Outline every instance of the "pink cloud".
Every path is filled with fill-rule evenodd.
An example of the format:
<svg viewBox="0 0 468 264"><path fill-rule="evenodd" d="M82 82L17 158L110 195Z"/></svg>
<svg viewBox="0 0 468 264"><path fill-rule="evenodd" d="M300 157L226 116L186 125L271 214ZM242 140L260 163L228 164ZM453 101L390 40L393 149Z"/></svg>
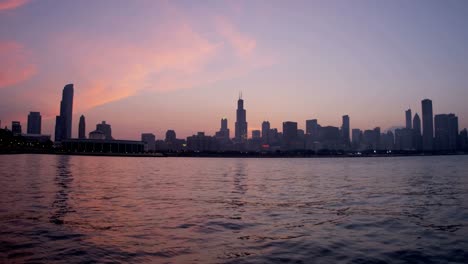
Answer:
<svg viewBox="0 0 468 264"><path fill-rule="evenodd" d="M235 26L226 19L218 16L215 21L216 28L219 34L227 40L230 45L234 48L238 56L245 57L251 55L256 47L256 40L241 32L237 30Z"/></svg>
<svg viewBox="0 0 468 264"><path fill-rule="evenodd" d="M0 42L0 88L3 88L17 84L26 80L33 76L36 72L36 66L29 61L30 54L26 50L21 44L14 42Z"/></svg>
<svg viewBox="0 0 468 264"><path fill-rule="evenodd" d="M0 0L0 11L8 10L13 9L15 9L28 3L30 1L28 0Z"/></svg>

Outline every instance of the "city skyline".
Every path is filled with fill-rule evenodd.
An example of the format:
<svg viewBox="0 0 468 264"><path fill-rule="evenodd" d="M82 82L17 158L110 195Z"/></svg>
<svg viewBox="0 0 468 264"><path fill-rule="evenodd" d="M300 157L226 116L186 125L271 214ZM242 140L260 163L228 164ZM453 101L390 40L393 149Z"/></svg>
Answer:
<svg viewBox="0 0 468 264"><path fill-rule="evenodd" d="M231 134L235 134L233 100L241 89L247 101L248 136L254 130L261 130L262 121L268 120L272 127L281 128L284 121L297 121L299 129L305 129L305 120L318 119L320 123L340 127L343 114L351 117L351 129L381 127L383 131L394 126L403 126L401 110L410 108L422 118L420 101L425 98L434 99L433 113L456 113L459 117L460 128L468 127L468 110L464 101L468 96L466 69L468 60L465 48L468 37L464 24L468 4L464 2L439 3L427 1L374 3L370 1L355 3L325 1L284 3L208 2L197 5L182 1L160 2L65 2L53 3L46 1L6 1L17 4L0 5L0 55L2 59L0 67L0 118L5 125L18 120L26 131L27 112L40 111L42 116L42 133L53 135L60 96L57 92L67 81L76 85L71 137L77 137L78 120L82 114L90 126L105 120L112 125L115 138L139 139L141 131L151 131L162 139L167 129L173 129L183 138L200 131L213 136L219 128L219 118L227 117ZM103 11L108 19L102 20Z"/></svg>

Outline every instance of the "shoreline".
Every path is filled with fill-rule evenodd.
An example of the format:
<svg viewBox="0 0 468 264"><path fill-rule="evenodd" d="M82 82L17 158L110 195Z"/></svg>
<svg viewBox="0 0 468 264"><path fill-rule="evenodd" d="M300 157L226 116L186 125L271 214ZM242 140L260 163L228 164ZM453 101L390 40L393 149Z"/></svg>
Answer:
<svg viewBox="0 0 468 264"><path fill-rule="evenodd" d="M50 155L81 156L108 157L140 157L163 158L367 158L371 157L378 158L407 157L447 156L453 156L468 155L466 152L448 153L435 152L429 153L369 153L355 154L351 153L329 154L323 154L303 153L299 152L295 153L269 153L247 152L230 152L226 153L220 152L216 152L212 153L208 152L202 153L189 152L173 153L169 152L153 153L88 153L41 151L11 151L7 152L0 152L0 155L17 155L21 154Z"/></svg>

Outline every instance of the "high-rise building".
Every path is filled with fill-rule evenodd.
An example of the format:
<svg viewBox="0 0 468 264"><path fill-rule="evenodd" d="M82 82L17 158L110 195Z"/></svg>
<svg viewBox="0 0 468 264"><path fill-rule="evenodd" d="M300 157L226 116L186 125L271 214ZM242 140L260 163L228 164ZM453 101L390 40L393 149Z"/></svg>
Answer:
<svg viewBox="0 0 468 264"><path fill-rule="evenodd" d="M40 112L30 112L28 116L27 130L27 134L41 134L41 116Z"/></svg>
<svg viewBox="0 0 468 264"><path fill-rule="evenodd" d="M343 140L345 147L349 147L350 145L350 119L348 115L344 115L342 118L342 126L341 128Z"/></svg>
<svg viewBox="0 0 468 264"><path fill-rule="evenodd" d="M166 133L165 138L165 142L168 143L174 143L176 140L176 132L173 130L167 130Z"/></svg>
<svg viewBox="0 0 468 264"><path fill-rule="evenodd" d="M98 131L102 131L104 133L106 141L107 140L112 140L112 134L111 125L107 124L106 121L102 121L101 124L97 124L96 126L96 130Z"/></svg>
<svg viewBox="0 0 468 264"><path fill-rule="evenodd" d="M291 150L296 148L296 145L298 134L297 122L286 121L288 122L283 122L283 150Z"/></svg>
<svg viewBox="0 0 468 264"><path fill-rule="evenodd" d="M244 102L242 98L242 95L240 95L237 104L236 120L235 127L235 139L237 143L242 143L246 141L248 136L247 135L247 131L248 125L246 119L246 111L244 108Z"/></svg>
<svg viewBox="0 0 468 264"><path fill-rule="evenodd" d="M405 111L406 121L406 129L412 129L412 114L411 109L409 109Z"/></svg>
<svg viewBox="0 0 468 264"><path fill-rule="evenodd" d="M268 137L270 129L270 125L269 121L263 121L262 124L262 129L261 133L262 141L263 144L269 144L270 142L269 137Z"/></svg>
<svg viewBox="0 0 468 264"><path fill-rule="evenodd" d="M19 121L12 121L12 128L11 130L14 135L18 135L22 133L22 129L21 124Z"/></svg>
<svg viewBox="0 0 468 264"><path fill-rule="evenodd" d="M353 149L359 149L361 144L362 136L362 131L359 129L352 129L352 145Z"/></svg>
<svg viewBox="0 0 468 264"><path fill-rule="evenodd" d="M459 145L458 149L466 151L468 151L468 131L466 128L462 130L459 135L460 140L459 141Z"/></svg>
<svg viewBox="0 0 468 264"><path fill-rule="evenodd" d="M433 114L432 101L428 99L424 99L423 101L422 99L422 114L423 136L423 150L426 151L432 151L433 149L434 139L434 135Z"/></svg>
<svg viewBox="0 0 468 264"><path fill-rule="evenodd" d="M421 125L421 120L418 114L417 113L414 115L413 122L413 145L414 149L419 151L422 150L422 144Z"/></svg>
<svg viewBox="0 0 468 264"><path fill-rule="evenodd" d="M314 119L310 120L306 120L306 133L307 135L311 135L314 140L317 140L319 136L319 127L317 119Z"/></svg>
<svg viewBox="0 0 468 264"><path fill-rule="evenodd" d="M439 114L434 116L435 131L434 148L437 150L448 150L449 148L449 119L447 114Z"/></svg>
<svg viewBox="0 0 468 264"><path fill-rule="evenodd" d="M60 105L60 115L56 117L55 136L55 141L59 142L63 139L71 139L72 124L73 102L73 97L74 91L73 84L67 84L64 88L62 94L62 99Z"/></svg>
<svg viewBox="0 0 468 264"><path fill-rule="evenodd" d="M84 115L81 115L80 118L79 122L78 137L80 139L86 139L86 130L85 119Z"/></svg>
<svg viewBox="0 0 468 264"><path fill-rule="evenodd" d="M453 151L457 149L457 147L459 144L459 134L458 117L454 114L450 113L448 116L449 127L448 128L449 150Z"/></svg>
<svg viewBox="0 0 468 264"><path fill-rule="evenodd" d="M215 137L219 142L223 148L224 148L226 144L230 141L230 131L228 128L228 121L226 118L222 118L221 121L221 126L219 131L215 133Z"/></svg>
<svg viewBox="0 0 468 264"><path fill-rule="evenodd" d="M259 130L252 130L252 139L261 139L261 131Z"/></svg>
<svg viewBox="0 0 468 264"><path fill-rule="evenodd" d="M156 139L155 135L151 133L142 133L141 136L141 140L144 144L144 147L145 151L149 151L150 152L155 151L155 147Z"/></svg>

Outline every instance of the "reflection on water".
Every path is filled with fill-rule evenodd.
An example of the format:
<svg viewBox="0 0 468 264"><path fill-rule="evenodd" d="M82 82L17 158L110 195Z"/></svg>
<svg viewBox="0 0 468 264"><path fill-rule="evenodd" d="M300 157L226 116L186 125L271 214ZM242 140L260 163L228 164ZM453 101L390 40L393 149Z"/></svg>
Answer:
<svg viewBox="0 0 468 264"><path fill-rule="evenodd" d="M55 184L58 188L52 206L51 206L53 211L50 217L50 222L56 224L63 224L65 215L72 210L71 209L68 203L68 197L71 190L70 189L73 179L69 162L70 156L57 156L57 170L55 178Z"/></svg>
<svg viewBox="0 0 468 264"><path fill-rule="evenodd" d="M468 257L468 156L434 157L335 159L255 159L123 158L34 155L0 156L0 262L131 262L156 263L360 263L465 263Z"/></svg>

